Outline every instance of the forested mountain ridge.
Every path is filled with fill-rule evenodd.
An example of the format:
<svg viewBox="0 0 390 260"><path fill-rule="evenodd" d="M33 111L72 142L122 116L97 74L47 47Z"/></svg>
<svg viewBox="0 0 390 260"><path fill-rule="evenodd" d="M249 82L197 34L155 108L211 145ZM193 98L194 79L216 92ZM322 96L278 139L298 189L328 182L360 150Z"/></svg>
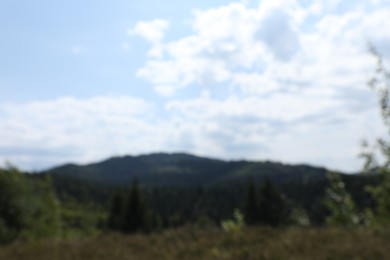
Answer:
<svg viewBox="0 0 390 260"><path fill-rule="evenodd" d="M291 165L267 161L226 161L215 159L200 157L183 153L157 153L148 155L115 157L96 163L85 165L68 164L47 170L40 173L52 175L54 178L59 177L69 177L85 181L90 181L107 185L120 186L128 186L134 179L138 179L143 186L170 186L193 187L204 187L214 185L246 181L250 178L260 180L266 177L277 183L296 182L304 182L325 179L328 170L324 168L305 165Z"/></svg>
<svg viewBox="0 0 390 260"><path fill-rule="evenodd" d="M129 189L135 179L139 182L152 208L165 219L179 216L182 221L195 221L198 217L205 215L216 221L230 217L235 208L243 209L247 194L248 182L252 180L259 185L266 179L270 180L293 204L303 208L307 211L313 223L322 223L326 213L322 204L328 182L327 175L330 171L325 168L306 165L292 165L267 161L227 161L202 157L181 153L157 153L148 155L115 157L99 162L86 165L67 164L42 172L36 176L51 175L56 193L62 201L74 200L83 203L95 203L108 206L113 193L118 188ZM358 202L359 206L364 207L371 204L364 191L364 186L375 181L372 177L359 174L341 174L348 190Z"/></svg>

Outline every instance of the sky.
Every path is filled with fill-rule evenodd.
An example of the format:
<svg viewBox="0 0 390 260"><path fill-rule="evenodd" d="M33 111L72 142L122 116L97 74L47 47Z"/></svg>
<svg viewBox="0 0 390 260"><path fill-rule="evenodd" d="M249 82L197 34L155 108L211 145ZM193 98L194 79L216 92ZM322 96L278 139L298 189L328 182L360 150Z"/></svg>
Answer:
<svg viewBox="0 0 390 260"><path fill-rule="evenodd" d="M72 0L63 1L41 0L0 0L0 162L9 162L25 170L40 170L70 162L84 164L98 161L114 156L146 154L156 152L182 152L228 160L270 160L293 164L304 163L347 172L360 171L363 162L358 157L363 139L371 140L384 133L379 114L375 93L366 86L375 69L376 60L368 51L368 43L376 47L387 63L390 59L390 0L351 1L329 0L300 1L294 0L233 1L215 0L182 1Z"/></svg>

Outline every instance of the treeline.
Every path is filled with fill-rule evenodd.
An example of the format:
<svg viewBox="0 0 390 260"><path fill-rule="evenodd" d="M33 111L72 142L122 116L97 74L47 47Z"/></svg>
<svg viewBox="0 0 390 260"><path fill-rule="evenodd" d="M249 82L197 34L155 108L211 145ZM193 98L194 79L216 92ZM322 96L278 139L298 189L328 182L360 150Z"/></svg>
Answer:
<svg viewBox="0 0 390 260"><path fill-rule="evenodd" d="M106 210L104 206L100 206L92 200L85 200L81 201L76 197L69 194L61 197L56 189L51 176L22 172L13 166L9 165L4 168L0 168L0 244L7 243L17 240L26 241L49 238L78 238L95 234L106 227Z"/></svg>
<svg viewBox="0 0 390 260"><path fill-rule="evenodd" d="M188 224L216 226L225 218L220 215L212 216L205 211L207 205L201 205L198 201L203 201L201 195L202 191L198 189L194 194L199 196L197 201L191 202L184 197L178 197L174 200L177 202L181 200L189 205L190 210L186 216L181 215L180 212L185 212L186 208L178 208L177 212L170 214L161 214L162 212L155 211L145 199L145 193L139 187L137 181L134 181L131 189L126 192L123 190L118 190L113 197L107 223L107 228L116 231L120 231L125 233L144 232L149 232L156 230ZM276 189L269 179L265 179L258 191L253 180L251 180L247 188L245 201L239 202L244 206L230 211L226 216L230 217L233 211L244 212L245 219L245 223L252 225L260 224L261 225L276 226L296 224L301 224L298 219L294 219L297 215L292 214L293 208L284 195ZM218 205L214 205L213 209L220 211ZM161 202L163 206L173 201ZM221 201L228 199L228 197L224 197Z"/></svg>
<svg viewBox="0 0 390 260"><path fill-rule="evenodd" d="M73 179L52 180L49 176L21 173L15 168L11 166L0 170L0 243L6 243L18 240L30 240L55 237L62 238L71 238L96 234L100 232L113 231L127 233L143 232L148 233L174 227L191 224L200 227L221 227L221 223L225 220L233 218L242 212L244 225L262 225L275 227L296 225L315 226L323 225L354 226L362 225L366 226L383 225L390 217L388 203L390 196L385 196L390 190L386 175L359 175L351 176L332 174L330 178L324 181L283 184L276 185L267 178L260 181L253 179L240 183L198 188L162 187L144 187L136 181L128 188L105 187L100 184L84 183ZM382 195L375 196L374 192L379 190ZM371 187L372 192L366 191L366 187Z"/></svg>
<svg viewBox="0 0 390 260"><path fill-rule="evenodd" d="M122 190L117 191L114 196L112 200L111 207L108 218L107 223L107 228L112 230L119 231L127 233L144 232L149 232L156 229L159 226L157 222L157 218L155 214L149 206L145 200L143 193L140 189L138 185L138 181L135 180L132 185L131 190L127 193Z"/></svg>
<svg viewBox="0 0 390 260"><path fill-rule="evenodd" d="M244 213L248 198L248 190L252 184L256 187L256 196L260 197L259 190L263 185L264 180L268 180L275 190L283 194L284 201L290 209L290 213L304 212L312 225L323 225L328 211L322 201L326 193L326 188L329 184L329 180L325 179L298 180L286 183L273 183L270 178L258 179L252 178L245 181L202 187L159 186L152 187L139 184L143 199L150 207L163 227L171 227L183 225L188 223L209 222L218 225L221 220L230 218L236 208ZM126 194L122 197L129 197L131 187L118 187L104 186L98 183L86 182L61 176L53 179L55 190L62 202L76 200L83 204L87 203L99 205L107 211L111 208L112 198L116 192ZM345 183L347 190L356 202L358 208L373 207L371 196L364 190L366 185L375 185L378 181L378 176L348 175L341 175L342 179Z"/></svg>

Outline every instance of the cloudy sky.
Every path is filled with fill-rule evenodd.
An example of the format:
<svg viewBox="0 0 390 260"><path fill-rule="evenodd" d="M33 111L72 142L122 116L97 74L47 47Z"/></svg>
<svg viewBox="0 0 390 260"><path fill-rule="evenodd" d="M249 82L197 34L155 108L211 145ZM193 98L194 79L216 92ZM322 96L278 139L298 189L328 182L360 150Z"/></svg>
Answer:
<svg viewBox="0 0 390 260"><path fill-rule="evenodd" d="M362 163L358 158L361 139L381 134L382 130L374 93L365 85L375 69L375 60L368 52L367 42L373 43L386 60L390 61L390 4L388 0L345 1L335 0L300 1L292 0L235 1L215 0L184 1L72 0L62 1L40 0L0 0L0 162L9 161L23 169L36 170L68 162L87 163L118 155L135 155L153 152L186 152L223 159L275 160L290 163L307 163L350 172L359 170Z"/></svg>

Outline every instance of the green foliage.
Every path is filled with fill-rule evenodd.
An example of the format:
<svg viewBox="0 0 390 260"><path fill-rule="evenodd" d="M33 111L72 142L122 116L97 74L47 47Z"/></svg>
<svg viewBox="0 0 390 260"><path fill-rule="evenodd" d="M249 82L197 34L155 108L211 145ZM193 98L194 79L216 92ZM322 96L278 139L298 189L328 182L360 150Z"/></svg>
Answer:
<svg viewBox="0 0 390 260"><path fill-rule="evenodd" d="M342 180L339 174L334 173L330 173L328 176L330 183L329 187L326 190L326 195L324 201L323 201L325 205L329 212L329 214L326 219L326 224L333 226L338 226L349 227L359 225L361 221L360 220L357 208L350 194L346 191L344 182Z"/></svg>
<svg viewBox="0 0 390 260"><path fill-rule="evenodd" d="M291 225L303 227L307 227L311 225L311 222L309 217L307 213L303 208L299 207L293 207L290 214L290 221Z"/></svg>
<svg viewBox="0 0 390 260"><path fill-rule="evenodd" d="M148 209L145 202L138 185L138 181L134 181L131 189L129 197L127 201L124 216L125 217L124 224L124 231L130 233L142 231L148 231L150 222Z"/></svg>
<svg viewBox="0 0 390 260"><path fill-rule="evenodd" d="M245 218L245 222L249 225L253 225L258 223L259 221L259 212L258 197L256 187L253 179L252 178L248 184L248 187L246 199L244 207Z"/></svg>
<svg viewBox="0 0 390 260"><path fill-rule="evenodd" d="M151 231L154 221L156 225L156 223L160 221L156 218L154 218L151 210L148 206L146 202L143 194L138 185L138 181L134 181L127 197L120 191L116 193L112 200L110 213L108 218L107 227L112 230L121 231L128 233L143 232L147 232Z"/></svg>
<svg viewBox="0 0 390 260"><path fill-rule="evenodd" d="M117 191L112 199L111 207L108 220L107 227L112 230L121 231L123 230L125 224L124 221L125 215L124 217L126 198L124 193L121 189L120 191Z"/></svg>
<svg viewBox="0 0 390 260"><path fill-rule="evenodd" d="M245 227L244 217L240 210L239 209L235 209L234 212L234 218L230 220L223 220L221 223L221 225L224 231L229 232L234 234L238 234L242 232L244 227Z"/></svg>
<svg viewBox="0 0 390 260"><path fill-rule="evenodd" d="M371 194L376 203L375 216L375 224L382 226L390 226L390 146L390 141L382 137L378 137L374 145L370 145L367 141L363 142L363 151L360 156L364 159L364 172L379 174L380 178L379 184L375 186L369 186L367 189ZM377 52L375 48L371 46L371 52L377 60L377 66L374 74L368 84L377 94L379 106L383 123L389 135L390 135L390 97L389 93L390 87L390 72L386 67L381 55Z"/></svg>
<svg viewBox="0 0 390 260"><path fill-rule="evenodd" d="M259 192L256 188L254 181L252 179L248 184L246 200L244 205L245 219L246 223L250 225L261 224L261 225L278 226L289 223L288 209L288 205L285 196L276 189L276 188L267 177L263 182L261 186Z"/></svg>
<svg viewBox="0 0 390 260"><path fill-rule="evenodd" d="M6 169L0 169L0 243L9 242L19 237L22 231L26 230L29 226L29 221L32 217L33 211L30 205L28 196L30 192L26 181L21 174L16 168L10 166Z"/></svg>
<svg viewBox="0 0 390 260"><path fill-rule="evenodd" d="M31 228L29 231L30 235L26 235L34 238L38 238L55 237L60 236L61 226L60 211L60 207L59 202L56 197L53 190L52 185L51 179L47 177L43 179L34 180L33 185L33 194L31 195L30 206L35 208L34 214L30 224Z"/></svg>
<svg viewBox="0 0 390 260"><path fill-rule="evenodd" d="M219 224L224 219L229 219L235 208L241 209L245 217L245 223L250 225L247 220L246 206L248 202L249 192L248 179L242 182L226 183L201 187L181 187L175 186L151 187L143 185L141 190L142 196L147 203L147 208L152 209L155 214L153 214L151 224L153 229L158 229L182 226L186 224L195 223L202 217L207 217L211 223ZM131 186L126 188L99 184L70 178L66 179L53 176L53 180L63 208L62 213L64 232L69 229L75 232L77 228L82 233L93 233L97 226L102 226L97 217L89 216L89 212L95 214L95 208L102 214L107 212L107 219L103 216L98 218L103 220L105 228L110 226L108 219L110 215L117 219L118 214L109 214L111 210L118 211L113 209L115 193L118 189L122 190L122 199L126 203ZM321 202L324 198L325 188L328 183L327 178L323 179L321 174L313 173L313 178L298 179L288 182L272 181L275 188L284 194L288 200L283 197L290 218L286 224L299 225L306 225L310 223L314 225L322 225L328 212ZM378 180L377 175L345 175L343 179L359 208L372 206L368 193L364 193L364 186L370 183L375 184ZM256 204L259 204L259 184L255 188ZM73 203L79 204L78 208L70 206ZM85 228L76 223L85 223ZM297 167L304 171L307 167ZM252 181L259 183L254 176ZM298 206L300 210L294 210Z"/></svg>
<svg viewBox="0 0 390 260"><path fill-rule="evenodd" d="M248 177L253 177L255 181L261 181L265 176L269 176L274 183L287 182L299 179L325 179L326 169L304 165L289 165L275 162L263 161L256 162L246 161L225 161L199 157L186 154L152 154L148 155L132 157L132 156L117 157L93 164L81 166L75 165L64 165L43 173L52 175L57 188L64 186L69 190L73 189L73 194L79 197L87 197L83 192L83 187L71 186L63 183L70 179L85 181L82 186L88 186L88 183L99 184L103 186L112 186L125 188L131 186L133 180L137 178L144 187L204 187L217 184L235 184L239 182L243 183L247 181Z"/></svg>
<svg viewBox="0 0 390 260"><path fill-rule="evenodd" d="M381 183L376 186L370 186L366 188L370 192L376 203L376 216L374 224L381 226L386 226L390 227L390 172L386 169L381 168L379 172L380 176ZM370 212L367 213L370 214Z"/></svg>
<svg viewBox="0 0 390 260"><path fill-rule="evenodd" d="M286 199L283 194L278 191L268 178L266 178L263 183L260 189L259 200L259 223L263 225L275 226L279 226L288 223L289 219L289 214Z"/></svg>
<svg viewBox="0 0 390 260"><path fill-rule="evenodd" d="M62 232L62 238L67 239L77 239L91 236L99 233L99 229L102 229L106 221L106 212L94 205L82 204L75 202L70 202L63 203L61 208Z"/></svg>
<svg viewBox="0 0 390 260"><path fill-rule="evenodd" d="M38 179L34 180L27 178L25 174L20 173L15 167L9 166L7 169L0 169L0 242L5 243L10 242L16 239L33 239L58 236L60 231L59 205L52 189L51 183L49 179Z"/></svg>

